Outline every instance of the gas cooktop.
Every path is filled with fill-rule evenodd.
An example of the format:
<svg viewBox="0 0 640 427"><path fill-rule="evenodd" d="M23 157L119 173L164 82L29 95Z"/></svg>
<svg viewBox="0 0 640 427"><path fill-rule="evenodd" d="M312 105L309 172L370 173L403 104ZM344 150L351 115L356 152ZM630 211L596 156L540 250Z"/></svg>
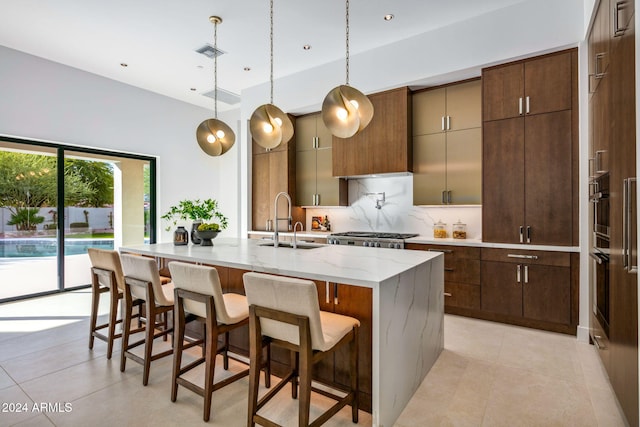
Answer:
<svg viewBox="0 0 640 427"><path fill-rule="evenodd" d="M330 235L333 237L352 237L374 239L406 239L418 236L418 234L412 233L399 233L377 232L344 232L340 233L334 233Z"/></svg>
<svg viewBox="0 0 640 427"><path fill-rule="evenodd" d="M383 248L404 249L404 240L419 235L414 233L399 233L377 232L344 232L342 233L334 233L329 236L327 240L329 244L359 246L379 248Z"/></svg>

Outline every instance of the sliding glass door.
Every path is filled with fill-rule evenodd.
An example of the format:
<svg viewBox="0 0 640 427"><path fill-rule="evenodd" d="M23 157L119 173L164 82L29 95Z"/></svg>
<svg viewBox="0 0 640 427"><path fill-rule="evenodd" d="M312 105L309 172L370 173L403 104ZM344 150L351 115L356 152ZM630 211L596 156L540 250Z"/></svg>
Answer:
<svg viewBox="0 0 640 427"><path fill-rule="evenodd" d="M80 287L90 284L90 263L87 253L88 248L118 249L122 245L140 244L155 240L154 180L155 159L92 150L0 139L0 279L0 301Z"/></svg>
<svg viewBox="0 0 640 427"><path fill-rule="evenodd" d="M51 215L57 211L57 149L48 147L28 146L2 142L0 148L0 300L58 290L57 240L57 230L55 216Z"/></svg>

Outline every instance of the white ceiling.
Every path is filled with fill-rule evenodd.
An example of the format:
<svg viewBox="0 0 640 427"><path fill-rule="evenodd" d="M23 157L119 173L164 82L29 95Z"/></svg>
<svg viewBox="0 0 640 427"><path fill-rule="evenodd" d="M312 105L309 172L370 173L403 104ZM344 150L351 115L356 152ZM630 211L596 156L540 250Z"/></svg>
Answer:
<svg viewBox="0 0 640 427"><path fill-rule="evenodd" d="M213 26L208 19L212 14L222 17L224 22L218 27L218 48L225 52L218 60L218 87L239 95L243 89L266 82L269 78L269 0L107 0L2 0L0 19L0 45L18 50L203 107L211 108L213 101L201 94L213 90L213 61L194 51L206 43L213 44ZM350 49L352 54L369 50L523 1L514 0L350 0ZM345 4L343 0L274 0L274 72L275 79L344 58L345 53ZM390 12L396 17L387 23L382 17ZM307 51L302 49L306 43L313 47ZM220 102L220 110L231 107Z"/></svg>

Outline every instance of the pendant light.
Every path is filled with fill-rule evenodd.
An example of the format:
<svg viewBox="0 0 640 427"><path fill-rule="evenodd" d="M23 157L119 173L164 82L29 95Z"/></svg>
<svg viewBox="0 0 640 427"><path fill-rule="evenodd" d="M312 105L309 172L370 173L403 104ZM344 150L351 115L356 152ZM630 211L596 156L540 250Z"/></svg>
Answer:
<svg viewBox="0 0 640 427"><path fill-rule="evenodd" d="M322 118L325 124L334 136L341 138L348 138L353 136L364 129L370 122L373 116L374 110L373 105L366 95L349 85L349 0L346 0L346 84L336 87L329 92L323 101L322 110Z"/></svg>
<svg viewBox="0 0 640 427"><path fill-rule="evenodd" d="M270 0L270 103L259 106L253 113L250 119L250 130L253 138L258 145L268 150L275 148L281 143L287 143L293 136L294 131L292 123L287 114L273 104L273 0Z"/></svg>
<svg viewBox="0 0 640 427"><path fill-rule="evenodd" d="M215 16L209 17L210 22L214 24L214 92L215 118L205 120L197 127L196 136L200 148L207 154L211 156L220 156L229 150L235 144L235 135L233 131L227 124L218 119L217 99L217 26L222 23L222 18Z"/></svg>

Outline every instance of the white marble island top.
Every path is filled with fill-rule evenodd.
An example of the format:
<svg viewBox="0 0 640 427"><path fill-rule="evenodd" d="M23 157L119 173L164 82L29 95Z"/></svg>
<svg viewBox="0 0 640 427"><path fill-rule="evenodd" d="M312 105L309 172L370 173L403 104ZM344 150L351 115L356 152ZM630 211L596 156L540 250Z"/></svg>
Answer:
<svg viewBox="0 0 640 427"><path fill-rule="evenodd" d="M392 278L442 255L436 252L410 251L381 248L372 248L332 245L320 245L316 248L308 249L277 248L262 245L266 242L254 239L220 238L213 241L214 246L209 247L190 244L185 246L175 246L171 243L137 245L122 247L120 251L151 255L159 257L193 262L206 263L228 267L289 276L370 287L375 287L386 280Z"/></svg>

